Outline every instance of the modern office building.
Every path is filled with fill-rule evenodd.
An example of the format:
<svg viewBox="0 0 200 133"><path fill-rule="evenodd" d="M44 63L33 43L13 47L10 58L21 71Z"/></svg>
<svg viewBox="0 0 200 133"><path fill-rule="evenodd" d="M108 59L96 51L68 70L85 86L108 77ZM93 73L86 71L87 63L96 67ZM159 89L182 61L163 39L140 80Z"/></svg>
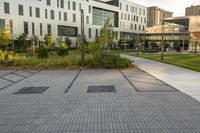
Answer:
<svg viewBox="0 0 200 133"><path fill-rule="evenodd" d="M154 6L150 7L148 7L147 10L147 27L152 27L156 25L161 25L162 21L161 23L162 19L168 18L173 16L173 12L167 11L158 7Z"/></svg>
<svg viewBox="0 0 200 133"><path fill-rule="evenodd" d="M65 37L69 36L72 40L74 46L76 45L77 37L81 32L81 15L80 10L83 9L84 10L85 30L85 34L87 41L94 41L104 23L107 18L110 18L115 30L119 32L119 38L129 38L135 34L141 34L146 33L147 15L147 7L131 2L127 0L0 0L0 27L4 27L8 24L10 25L10 29L13 39L15 39L20 35L18 34L24 33L28 35L29 39L35 34L41 41L44 38L45 34L52 33L55 38L61 37Z"/></svg>
<svg viewBox="0 0 200 133"><path fill-rule="evenodd" d="M200 15L200 5L191 5L190 7L186 7L185 12L185 16L195 16Z"/></svg>
<svg viewBox="0 0 200 133"><path fill-rule="evenodd" d="M179 50L186 50L194 52L196 49L196 51L200 51L200 16L187 16L185 17L174 17L163 19L163 21L168 24L163 25L165 26L159 25L161 26L156 26L149 28L147 28L147 34L143 35L144 40L145 39L147 39L151 42L155 42L159 44L162 42L162 34L166 44L169 44L171 49L174 50L177 48L179 48Z"/></svg>

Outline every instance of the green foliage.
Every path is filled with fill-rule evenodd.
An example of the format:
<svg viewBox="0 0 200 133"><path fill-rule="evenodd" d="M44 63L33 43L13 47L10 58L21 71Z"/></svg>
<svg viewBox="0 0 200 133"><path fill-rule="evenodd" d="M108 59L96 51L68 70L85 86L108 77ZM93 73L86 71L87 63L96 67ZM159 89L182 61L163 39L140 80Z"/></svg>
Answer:
<svg viewBox="0 0 200 133"><path fill-rule="evenodd" d="M48 49L43 45L41 45L38 50L38 58L48 58Z"/></svg>
<svg viewBox="0 0 200 133"><path fill-rule="evenodd" d="M119 42L118 42L121 49L124 49L126 42L126 40L124 39L120 39Z"/></svg>
<svg viewBox="0 0 200 133"><path fill-rule="evenodd" d="M48 34L46 34L44 38L44 41L46 45L47 46L51 49L55 47L55 41L52 33Z"/></svg>
<svg viewBox="0 0 200 133"><path fill-rule="evenodd" d="M64 42L68 47L69 49L71 46L72 42L70 38L68 36L66 39L65 37L65 42Z"/></svg>
<svg viewBox="0 0 200 133"><path fill-rule="evenodd" d="M102 49L103 48L107 47L108 49L108 45L112 45L113 43L113 41L116 37L116 40L118 36L118 32L114 31L114 30L109 18L105 21L105 22L103 27L101 28L99 38L98 36L98 41L100 44Z"/></svg>
<svg viewBox="0 0 200 133"><path fill-rule="evenodd" d="M135 47L136 43L136 40L134 39L133 38L130 42L130 48L135 48L136 46Z"/></svg>
<svg viewBox="0 0 200 133"><path fill-rule="evenodd" d="M69 54L68 47L67 43L66 45L65 42L61 42L58 50L57 53L59 56L65 56Z"/></svg>
<svg viewBox="0 0 200 133"><path fill-rule="evenodd" d="M4 51L0 50L0 64L4 64L8 65L12 64L12 63L14 59L14 52L12 51L6 51L8 50Z"/></svg>
<svg viewBox="0 0 200 133"><path fill-rule="evenodd" d="M5 46L6 46L11 43L10 34L9 29L8 31L8 26L5 27L0 29L0 47Z"/></svg>
<svg viewBox="0 0 200 133"><path fill-rule="evenodd" d="M22 34L21 33L17 39L17 43L19 46L21 51L23 51L24 48L26 44L26 40L28 36L26 35L28 34L23 33Z"/></svg>
<svg viewBox="0 0 200 133"><path fill-rule="evenodd" d="M90 55L90 59L86 61L86 64L93 67L101 67L110 69L115 68L125 68L130 66L131 65L131 61L127 59L123 58L121 58L118 54L114 54L110 52L97 51L95 55L91 56Z"/></svg>
<svg viewBox="0 0 200 133"><path fill-rule="evenodd" d="M100 50L100 49L99 45L93 42L90 42L87 47L88 53L91 54L96 55L94 54Z"/></svg>

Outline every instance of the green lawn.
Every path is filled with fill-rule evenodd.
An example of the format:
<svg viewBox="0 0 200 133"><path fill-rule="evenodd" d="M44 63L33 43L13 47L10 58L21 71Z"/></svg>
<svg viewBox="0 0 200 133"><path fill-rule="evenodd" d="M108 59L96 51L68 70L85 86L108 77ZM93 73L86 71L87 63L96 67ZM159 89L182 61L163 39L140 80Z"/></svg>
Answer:
<svg viewBox="0 0 200 133"><path fill-rule="evenodd" d="M181 67L189 69L200 72L200 54L196 55L192 54L165 54L164 56L164 60L162 61L160 59L160 54L139 54L139 58L140 57L148 59L154 60L170 64ZM134 54L129 54L129 55L133 56L137 56Z"/></svg>

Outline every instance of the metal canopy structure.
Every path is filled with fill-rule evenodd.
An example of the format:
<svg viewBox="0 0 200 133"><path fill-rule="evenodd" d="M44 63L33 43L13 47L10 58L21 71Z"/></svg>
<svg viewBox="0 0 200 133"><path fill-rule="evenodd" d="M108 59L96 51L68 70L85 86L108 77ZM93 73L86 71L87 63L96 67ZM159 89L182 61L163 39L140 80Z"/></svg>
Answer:
<svg viewBox="0 0 200 133"><path fill-rule="evenodd" d="M185 26L188 27L189 25L189 17L170 17L172 18L167 18L162 20L162 21L170 23L172 23Z"/></svg>

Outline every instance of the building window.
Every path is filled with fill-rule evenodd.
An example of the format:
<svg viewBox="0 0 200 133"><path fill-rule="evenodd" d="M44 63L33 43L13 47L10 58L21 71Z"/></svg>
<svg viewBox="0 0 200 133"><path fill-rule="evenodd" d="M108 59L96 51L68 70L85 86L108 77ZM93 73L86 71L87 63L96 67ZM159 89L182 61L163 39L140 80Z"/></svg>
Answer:
<svg viewBox="0 0 200 133"><path fill-rule="evenodd" d="M51 0L47 0L47 5L50 6L51 4Z"/></svg>
<svg viewBox="0 0 200 133"><path fill-rule="evenodd" d="M70 9L70 1L68 1L68 9Z"/></svg>
<svg viewBox="0 0 200 133"><path fill-rule="evenodd" d="M79 5L79 11L81 11L81 7L82 7L80 2Z"/></svg>
<svg viewBox="0 0 200 133"><path fill-rule="evenodd" d="M137 30L137 24L135 24L135 30Z"/></svg>
<svg viewBox="0 0 200 133"><path fill-rule="evenodd" d="M10 12L9 3L5 2L4 3L4 12L5 14L9 14Z"/></svg>
<svg viewBox="0 0 200 133"><path fill-rule="evenodd" d="M120 3L120 11L122 8L122 3Z"/></svg>
<svg viewBox="0 0 200 133"><path fill-rule="evenodd" d="M98 37L98 29L96 29L96 37Z"/></svg>
<svg viewBox="0 0 200 133"><path fill-rule="evenodd" d="M61 0L57 0L57 7L59 7L59 1Z"/></svg>
<svg viewBox="0 0 200 133"><path fill-rule="evenodd" d="M94 7L93 10L93 25L98 25L103 26L106 19L109 18L110 18L110 20L112 24L114 27L118 27L118 19L119 21L118 17L118 15L119 17L118 12L114 12L110 11L97 8Z"/></svg>
<svg viewBox="0 0 200 133"><path fill-rule="evenodd" d="M76 22L76 14L73 14L73 22Z"/></svg>
<svg viewBox="0 0 200 133"><path fill-rule="evenodd" d="M10 29L10 33L13 34L13 20L9 20Z"/></svg>
<svg viewBox="0 0 200 133"><path fill-rule="evenodd" d="M68 13L64 12L64 21L67 21L67 14Z"/></svg>
<svg viewBox="0 0 200 133"><path fill-rule="evenodd" d="M23 16L24 12L23 14L23 5L18 5L18 11L20 16Z"/></svg>
<svg viewBox="0 0 200 133"><path fill-rule="evenodd" d="M138 22L138 16L136 16L136 22Z"/></svg>
<svg viewBox="0 0 200 133"><path fill-rule="evenodd" d="M61 0L60 2L61 8L64 8L64 0Z"/></svg>
<svg viewBox="0 0 200 133"><path fill-rule="evenodd" d="M89 28L88 31L88 37L91 38L91 28Z"/></svg>
<svg viewBox="0 0 200 133"><path fill-rule="evenodd" d="M47 27L47 33L50 34L51 32L51 24L48 24Z"/></svg>
<svg viewBox="0 0 200 133"><path fill-rule="evenodd" d="M77 37L78 32L78 28L77 27L73 27L65 26L58 25L58 36L64 36Z"/></svg>
<svg viewBox="0 0 200 133"><path fill-rule="evenodd" d="M76 2L73 2L73 10L76 10Z"/></svg>
<svg viewBox="0 0 200 133"><path fill-rule="evenodd" d="M89 24L89 16L86 16L86 24Z"/></svg>
<svg viewBox="0 0 200 133"><path fill-rule="evenodd" d="M51 10L51 19L54 19L54 10Z"/></svg>
<svg viewBox="0 0 200 133"><path fill-rule="evenodd" d="M40 24L40 35L42 36L43 35L42 24L41 22Z"/></svg>
<svg viewBox="0 0 200 133"><path fill-rule="evenodd" d="M46 8L45 10L45 17L47 20L48 16L48 12Z"/></svg>
<svg viewBox="0 0 200 133"><path fill-rule="evenodd" d="M35 8L36 16L38 18L40 18L40 8Z"/></svg>
<svg viewBox="0 0 200 133"><path fill-rule="evenodd" d="M89 4L88 11L90 14L91 12L91 6Z"/></svg>
<svg viewBox="0 0 200 133"><path fill-rule="evenodd" d="M28 32L28 22L24 22L24 34L26 34L27 36Z"/></svg>
<svg viewBox="0 0 200 133"><path fill-rule="evenodd" d="M32 7L30 5L29 10L29 16L32 17Z"/></svg>
<svg viewBox="0 0 200 133"><path fill-rule="evenodd" d="M35 26L33 21L32 23L32 33L34 36L35 32Z"/></svg>
<svg viewBox="0 0 200 133"><path fill-rule="evenodd" d="M128 13L128 5L126 5L126 10Z"/></svg>
<svg viewBox="0 0 200 133"><path fill-rule="evenodd" d="M5 26L5 19L0 19L0 28L6 27Z"/></svg>
<svg viewBox="0 0 200 133"><path fill-rule="evenodd" d="M59 11L59 20L61 20L61 11Z"/></svg>

